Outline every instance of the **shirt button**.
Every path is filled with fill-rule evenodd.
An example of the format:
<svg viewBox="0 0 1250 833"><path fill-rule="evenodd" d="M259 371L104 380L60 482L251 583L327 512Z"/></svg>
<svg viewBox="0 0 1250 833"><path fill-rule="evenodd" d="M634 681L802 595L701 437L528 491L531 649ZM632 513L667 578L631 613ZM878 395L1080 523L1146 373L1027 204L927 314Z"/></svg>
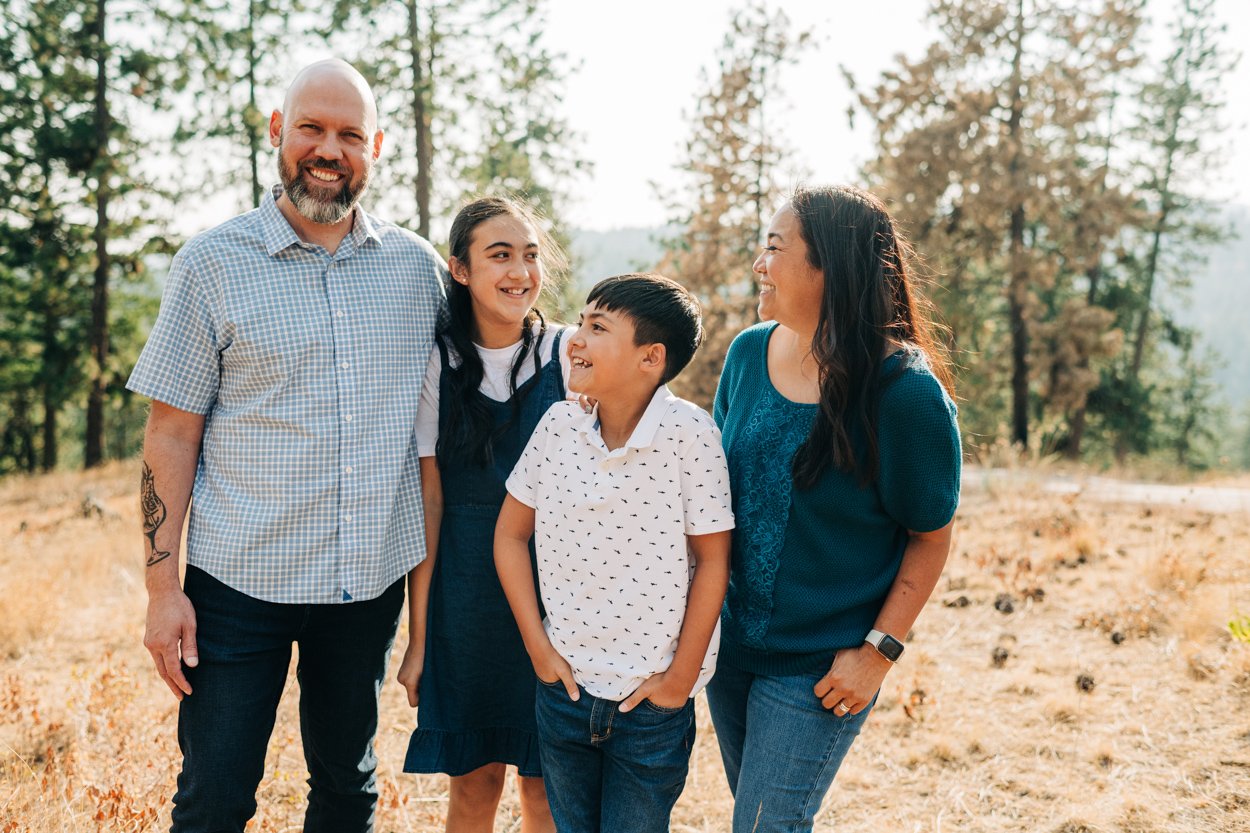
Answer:
<svg viewBox="0 0 1250 833"><path fill-rule="evenodd" d="M339 318L344 318L345 314L344 310L340 310L342 309L336 311L335 315Z"/></svg>
<svg viewBox="0 0 1250 833"><path fill-rule="evenodd" d="M351 522L352 520L352 515L350 514L345 514L342 519L346 522Z"/></svg>
<svg viewBox="0 0 1250 833"><path fill-rule="evenodd" d="M340 365L341 369L345 370L349 369L350 365L350 363L346 361L342 361Z"/></svg>
<svg viewBox="0 0 1250 833"><path fill-rule="evenodd" d="M353 467L349 465L344 467L344 472L350 475L353 471Z"/></svg>
<svg viewBox="0 0 1250 833"><path fill-rule="evenodd" d="M353 414L347 414L343 419L347 422L351 422L353 418Z"/></svg>

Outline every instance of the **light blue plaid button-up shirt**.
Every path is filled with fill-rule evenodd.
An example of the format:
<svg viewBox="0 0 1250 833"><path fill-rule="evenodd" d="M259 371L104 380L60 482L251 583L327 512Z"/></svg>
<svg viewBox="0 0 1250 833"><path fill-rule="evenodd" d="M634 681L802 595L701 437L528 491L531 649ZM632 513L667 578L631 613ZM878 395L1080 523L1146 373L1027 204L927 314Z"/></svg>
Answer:
<svg viewBox="0 0 1250 833"><path fill-rule="evenodd" d="M334 603L375 598L422 559L425 551L419 465L413 425L437 322L445 309L444 262L426 240L356 209L353 228L334 253L301 241L274 203L281 190L276 186L259 207L190 240L173 259L156 324L126 386L131 390L174 407L206 416L201 454L193 489L187 543L187 562L251 597L281 603Z"/></svg>

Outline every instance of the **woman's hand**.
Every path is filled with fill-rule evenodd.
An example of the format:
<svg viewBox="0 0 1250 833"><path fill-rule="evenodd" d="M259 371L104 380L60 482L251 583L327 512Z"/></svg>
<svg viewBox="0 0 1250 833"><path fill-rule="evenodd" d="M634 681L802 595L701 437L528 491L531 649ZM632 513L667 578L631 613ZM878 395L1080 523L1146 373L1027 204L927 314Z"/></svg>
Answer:
<svg viewBox="0 0 1250 833"><path fill-rule="evenodd" d="M865 643L858 647L838 651L828 673L814 685L814 693L825 708L833 711L836 715L857 714L867 707L880 688L883 681L892 664L873 647Z"/></svg>
<svg viewBox="0 0 1250 833"><path fill-rule="evenodd" d="M423 647L419 647L413 639L406 650L397 674L397 681L405 688L410 706L417 707L419 699L418 691L424 663Z"/></svg>

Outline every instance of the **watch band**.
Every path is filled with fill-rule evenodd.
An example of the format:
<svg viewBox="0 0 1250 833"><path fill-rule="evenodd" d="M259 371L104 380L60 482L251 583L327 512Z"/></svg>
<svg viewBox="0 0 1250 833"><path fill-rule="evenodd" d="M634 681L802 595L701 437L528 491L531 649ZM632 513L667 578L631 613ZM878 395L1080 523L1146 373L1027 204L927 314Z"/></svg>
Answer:
<svg viewBox="0 0 1250 833"><path fill-rule="evenodd" d="M891 662L897 662L903 652L905 647L902 642L887 634L874 628L869 631L864 640L873 647L884 657Z"/></svg>

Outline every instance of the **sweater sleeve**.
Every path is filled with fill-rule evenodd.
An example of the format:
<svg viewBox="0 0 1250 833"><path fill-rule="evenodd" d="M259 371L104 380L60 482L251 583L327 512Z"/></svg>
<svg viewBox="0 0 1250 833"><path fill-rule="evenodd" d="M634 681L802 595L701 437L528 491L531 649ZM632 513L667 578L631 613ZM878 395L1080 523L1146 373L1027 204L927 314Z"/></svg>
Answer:
<svg viewBox="0 0 1250 833"><path fill-rule="evenodd" d="M757 325L738 334L729 346L718 382L713 405L713 417L719 429L723 431L727 417L732 406L732 399L742 375L742 366L744 354L748 354L753 350L758 350L761 334L766 338L766 332L762 332Z"/></svg>
<svg viewBox="0 0 1250 833"><path fill-rule="evenodd" d="M905 369L883 392L878 422L880 472L877 487L883 507L891 517L908 530L924 532L942 528L952 519L959 500L962 452L955 405L928 368L911 366Z"/></svg>

